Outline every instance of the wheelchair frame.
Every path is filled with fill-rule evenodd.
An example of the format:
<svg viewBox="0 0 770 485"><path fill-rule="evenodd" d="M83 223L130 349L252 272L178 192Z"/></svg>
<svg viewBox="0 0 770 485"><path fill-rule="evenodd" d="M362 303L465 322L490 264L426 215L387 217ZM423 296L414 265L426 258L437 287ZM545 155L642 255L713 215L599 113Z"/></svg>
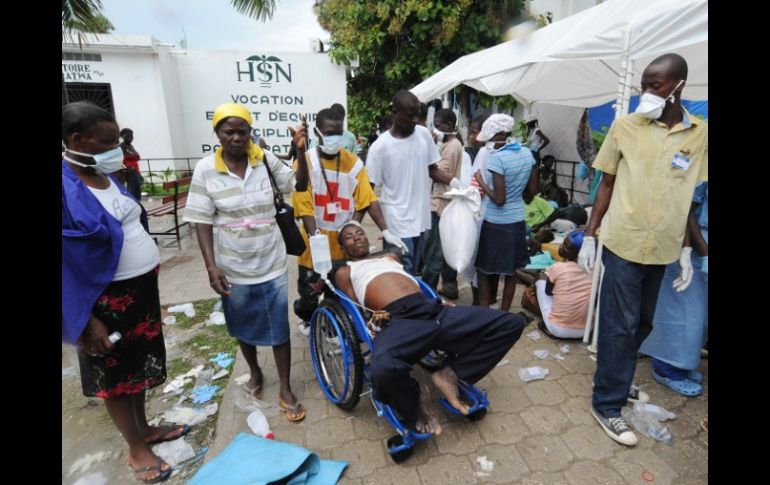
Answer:
<svg viewBox="0 0 770 485"><path fill-rule="evenodd" d="M374 351L374 342L367 329L363 314L347 295L326 281L327 286L335 293L336 299L331 299L345 311L348 322L338 318L332 309L333 305L320 305L314 312L311 318L311 333L310 338L311 358L316 378L324 394L332 403L345 410L353 409L362 395L369 394L371 401L378 416L383 417L398 434L391 437L386 441L389 454L396 463L400 463L409 457L416 442L432 437L432 433L420 433L405 426L391 407L375 399L372 393L368 375L368 361ZM322 337L323 341L338 338L339 342L339 350L326 351L327 357L341 356L342 360L343 379L341 393L337 393L330 381L327 367L318 354L318 335L325 330L316 328L320 318L326 318L338 337ZM467 418L471 421L481 420L486 413L489 403L485 392L464 381L459 381L459 389L462 397L472 404ZM418 278L415 278L423 293L430 298L439 298L434 290ZM443 398L438 401L450 412L458 416L464 416ZM356 372L357 367L364 377L358 383L355 374L351 380L351 371ZM365 350L361 353L360 348L361 343L365 344ZM361 393L364 386L368 389Z"/></svg>

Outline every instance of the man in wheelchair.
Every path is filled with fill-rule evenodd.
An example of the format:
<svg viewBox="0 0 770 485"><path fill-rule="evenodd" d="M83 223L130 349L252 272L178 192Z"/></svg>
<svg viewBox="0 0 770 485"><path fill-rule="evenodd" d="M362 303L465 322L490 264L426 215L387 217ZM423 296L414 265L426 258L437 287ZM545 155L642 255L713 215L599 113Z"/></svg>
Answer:
<svg viewBox="0 0 770 485"><path fill-rule="evenodd" d="M469 406L459 398L458 378L473 384L489 373L519 338L524 327L523 319L518 315L482 307L456 306L424 295L414 278L404 271L395 254L369 255L369 241L361 225L353 220L343 225L339 233L339 242L350 259L334 273L335 286L355 301L363 305L380 317L369 367L370 379L375 399L390 405L402 416L404 425L419 432L440 433L441 429L433 409L429 388L410 377L411 367L432 350L440 350L446 353L442 367L431 374L432 381L450 405L464 415L468 415Z"/></svg>

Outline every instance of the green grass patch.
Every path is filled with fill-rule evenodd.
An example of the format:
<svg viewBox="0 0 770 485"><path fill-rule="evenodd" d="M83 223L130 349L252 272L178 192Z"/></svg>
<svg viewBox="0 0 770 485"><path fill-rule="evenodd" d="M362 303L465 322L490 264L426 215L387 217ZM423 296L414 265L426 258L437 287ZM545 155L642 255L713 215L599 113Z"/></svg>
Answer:
<svg viewBox="0 0 770 485"><path fill-rule="evenodd" d="M191 356L198 358L204 358L208 363L208 359L215 356L222 351L230 354L234 357L238 346L237 340L229 335L225 325L204 326L198 334L185 341L184 346Z"/></svg>
<svg viewBox="0 0 770 485"><path fill-rule="evenodd" d="M205 322L208 318L217 302L219 302L221 298L213 298L192 303L196 313L195 317L189 318L185 313L181 312L173 313L176 317L176 325L178 328L187 329L197 324Z"/></svg>

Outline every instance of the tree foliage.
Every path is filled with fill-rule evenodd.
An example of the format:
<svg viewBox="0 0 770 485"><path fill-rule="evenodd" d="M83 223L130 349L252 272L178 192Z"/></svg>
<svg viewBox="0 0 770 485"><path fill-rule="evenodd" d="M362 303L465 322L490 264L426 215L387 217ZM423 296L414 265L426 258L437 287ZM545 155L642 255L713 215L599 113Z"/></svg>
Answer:
<svg viewBox="0 0 770 485"><path fill-rule="evenodd" d="M508 21L519 13L523 6L523 0L504 0L500 1L482 0L384 0L376 1L344 0L325 0L318 10L319 23L331 33L330 57L337 62L348 65L357 58L359 65L355 70L355 77L349 81L348 102L351 130L360 133L367 133L382 115L390 112L390 101L398 90L411 88L461 56L499 43Z"/></svg>

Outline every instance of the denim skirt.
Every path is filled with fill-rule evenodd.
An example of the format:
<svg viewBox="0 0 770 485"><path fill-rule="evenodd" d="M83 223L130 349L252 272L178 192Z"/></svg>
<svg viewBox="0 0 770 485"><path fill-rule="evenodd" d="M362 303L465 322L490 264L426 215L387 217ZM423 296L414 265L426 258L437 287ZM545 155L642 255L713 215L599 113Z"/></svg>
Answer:
<svg viewBox="0 0 770 485"><path fill-rule="evenodd" d="M516 269L524 268L529 262L529 255L526 244L526 225L524 221L507 224L497 224L484 220L481 228L475 265L478 270L485 274L492 275L513 275Z"/></svg>
<svg viewBox="0 0 770 485"><path fill-rule="evenodd" d="M279 346L289 341L288 298L288 272L286 272L272 280L256 284L231 284L231 295L222 297L222 305L228 331L230 335L247 344L258 346Z"/></svg>

